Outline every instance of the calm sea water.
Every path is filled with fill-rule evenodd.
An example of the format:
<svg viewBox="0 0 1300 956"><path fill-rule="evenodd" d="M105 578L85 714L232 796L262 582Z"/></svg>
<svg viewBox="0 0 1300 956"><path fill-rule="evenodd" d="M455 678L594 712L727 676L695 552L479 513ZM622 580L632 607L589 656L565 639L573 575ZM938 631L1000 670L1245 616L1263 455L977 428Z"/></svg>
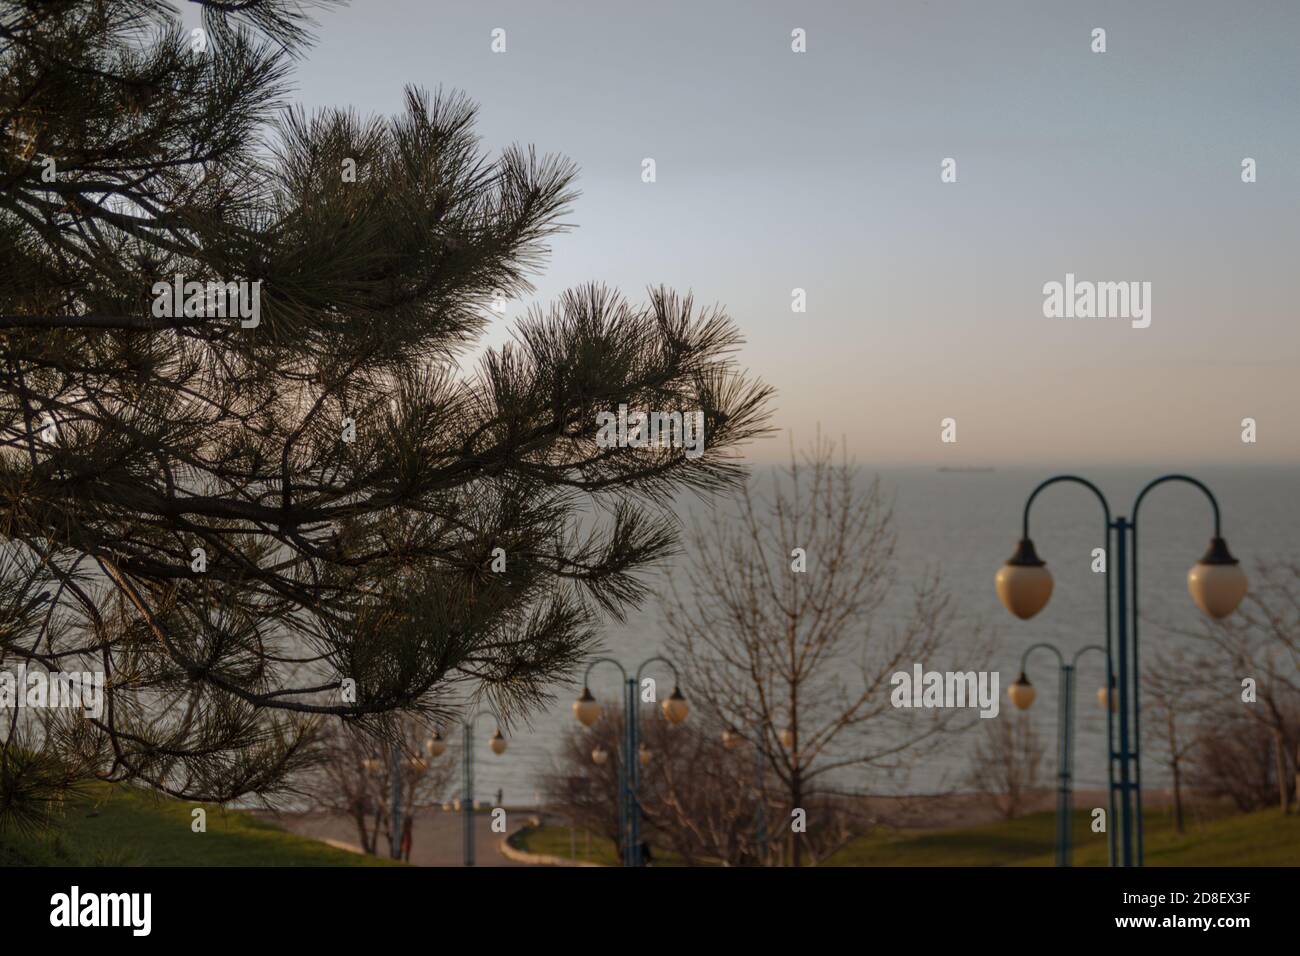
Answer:
<svg viewBox="0 0 1300 956"><path fill-rule="evenodd" d="M1105 643L1103 578L1091 571L1092 549L1104 545L1101 506L1085 488L1069 484L1053 486L1036 499L1030 531L1057 584L1049 606L1032 622L1017 621L1002 608L994 592L993 577L1018 540L1024 500L1036 484L1057 471L943 472L917 469L879 472L884 489L894 503L900 582L907 583L936 563L958 607L953 642L968 641L978 625L995 629L999 645L993 665L999 672L1004 716L1009 710L1004 691L1016 675L1022 650L1036 641L1052 641L1068 653L1088 643ZM1184 640L1161 632L1161 627L1196 628L1201 617L1186 591L1186 571L1203 553L1213 532L1210 505L1197 489L1172 482L1153 491L1142 504L1140 556L1143 661L1171 641ZM1256 559L1295 556L1300 549L1300 469L1199 467L1193 473L1215 492L1222 510L1224 535L1249 575ZM562 735L575 725L570 708L575 689L557 686L555 702L512 733L508 753L498 758L487 749L488 720L480 720L476 752L476 796L485 800L502 788L507 803L528 803L535 799L539 776L550 769ZM1077 698L1075 775L1078 789L1105 786L1105 716L1094 696L1104 682L1104 660L1094 653L1080 662ZM858 774L846 785L867 792L932 792L963 777L975 736L958 734L942 756L915 768L904 785L883 775ZM662 650L666 635L661 606L652 598L623 625L609 624L604 636L605 652L631 668ZM1035 656L1029 673L1040 694L1031 714L1046 752L1044 778L1053 772L1056 706L1056 666L1049 656ZM1115 514L1130 515L1135 496L1149 479L1165 472L1100 467L1079 473L1101 487ZM601 668L593 676L593 692L605 701L618 700L615 671ZM1160 787L1163 779L1149 740L1143 784ZM900 614L906 596L902 592L886 616ZM664 575L685 573L680 563L659 572ZM690 697L689 676L683 675L684 692ZM755 480L771 480L760 469Z"/></svg>

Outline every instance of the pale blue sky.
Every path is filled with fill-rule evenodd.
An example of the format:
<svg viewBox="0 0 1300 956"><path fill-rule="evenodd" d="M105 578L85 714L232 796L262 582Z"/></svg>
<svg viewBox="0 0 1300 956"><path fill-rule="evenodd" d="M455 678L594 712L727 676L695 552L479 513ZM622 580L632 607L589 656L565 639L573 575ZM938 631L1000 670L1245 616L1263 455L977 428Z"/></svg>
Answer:
<svg viewBox="0 0 1300 956"><path fill-rule="evenodd" d="M404 84L461 88L481 105L480 132L490 149L517 141L568 155L581 169L574 233L558 238L536 299L591 279L608 281L638 299L647 284L665 283L726 306L748 335L744 364L778 388L776 424L808 436L817 425L848 440L862 462L972 464L1274 462L1300 460L1300 340L1294 288L1300 221L1300 126L1300 5L1293 2L764 2L549 2L356 0L351 8L321 14L318 43L297 70L298 99L309 108L337 105L386 114L398 110ZM1042 285L1068 273L1099 281L1139 280L1153 283L1152 327L1135 331L1126 320L1055 320L1042 317ZM959 422L956 446L939 443L939 420L950 415ZM1239 422L1248 415L1259 420L1259 444L1242 445ZM1259 161L1259 182L1241 184L1239 163L1247 155ZM938 164L949 155L958 162L958 183L940 184ZM808 53L790 52L790 30L807 30ZM790 312L793 287L807 289L808 313ZM1092 28L1106 28L1108 53L1090 52ZM754 449L760 461L784 454L783 439ZM642 157L657 161L658 182L640 182ZM495 27L507 30L507 54L488 48Z"/></svg>

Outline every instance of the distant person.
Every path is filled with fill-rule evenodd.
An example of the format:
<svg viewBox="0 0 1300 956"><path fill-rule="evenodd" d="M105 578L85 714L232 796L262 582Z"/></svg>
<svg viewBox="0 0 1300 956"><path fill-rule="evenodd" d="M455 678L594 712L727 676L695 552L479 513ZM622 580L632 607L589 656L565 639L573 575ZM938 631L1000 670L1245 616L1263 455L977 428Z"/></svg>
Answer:
<svg viewBox="0 0 1300 956"><path fill-rule="evenodd" d="M653 859L650 846L648 842L644 841L640 843L639 852L639 858L638 865L643 866L650 866Z"/></svg>

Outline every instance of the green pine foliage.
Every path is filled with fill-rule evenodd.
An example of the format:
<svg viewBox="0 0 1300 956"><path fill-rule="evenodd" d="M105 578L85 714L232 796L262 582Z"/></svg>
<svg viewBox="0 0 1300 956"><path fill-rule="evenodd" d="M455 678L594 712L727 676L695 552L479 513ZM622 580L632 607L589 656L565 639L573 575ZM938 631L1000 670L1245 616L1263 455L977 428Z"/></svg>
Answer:
<svg viewBox="0 0 1300 956"><path fill-rule="evenodd" d="M312 760L320 721L344 720L369 733L389 733L398 712L440 721L465 697L483 697L508 718L526 713L589 652L603 617L621 615L646 595L640 572L677 548L671 501L683 491L719 492L742 479L735 448L765 430L769 389L736 366L739 329L724 313L658 288L640 305L598 284L574 290L518 320L509 345L480 349L494 300L523 298L575 196L575 165L520 145L488 156L475 135L476 106L459 94L409 89L399 115L364 119L343 108L310 115L286 107L286 84L309 39L308 4L278 0L205 3L202 51L169 4L150 0L26 1L0 6L0 549L0 666L103 671L108 701L98 717L50 711L0 723L0 813L24 801L35 816L66 777L138 782L179 797L216 801L276 792ZM614 448L597 441L597 414L620 407L703 414L706 453L688 459L681 447ZM175 278L256 289L257 315L165 308ZM39 796L15 782L14 741L58 760Z"/></svg>

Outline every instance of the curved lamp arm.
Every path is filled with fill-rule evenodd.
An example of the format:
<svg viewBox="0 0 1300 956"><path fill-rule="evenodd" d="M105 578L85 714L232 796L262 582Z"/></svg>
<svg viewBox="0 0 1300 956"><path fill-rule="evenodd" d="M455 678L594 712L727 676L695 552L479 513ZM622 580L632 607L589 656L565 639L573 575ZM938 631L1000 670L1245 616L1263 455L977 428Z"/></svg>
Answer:
<svg viewBox="0 0 1300 956"><path fill-rule="evenodd" d="M598 664L607 663L614 665L619 671L625 682L628 676L626 669L615 659L607 657L600 657L592 660L586 669L583 682L584 688L588 688L589 676L592 671Z"/></svg>
<svg viewBox="0 0 1300 956"><path fill-rule="evenodd" d="M1148 483L1137 496L1132 511L1132 523L1136 524L1141 503L1147 494L1157 486L1172 481L1178 481L1192 485L1202 491L1209 501L1213 510L1214 524L1214 534L1216 538L1221 537L1221 519L1220 508L1216 498L1212 492L1204 483L1190 476L1179 474L1170 474L1155 479Z"/></svg>
<svg viewBox="0 0 1300 956"><path fill-rule="evenodd" d="M476 720L484 714L489 714L497 720L498 725L501 723L499 715L492 709L477 708L472 714L467 717L461 717L460 721L465 730L472 736Z"/></svg>
<svg viewBox="0 0 1300 956"><path fill-rule="evenodd" d="M678 672L676 666L668 659L662 656L656 656L648 659L639 666L636 672L636 681L639 687L642 672L650 663L661 662L667 665L673 674L675 686L680 686L680 681Z"/></svg>
<svg viewBox="0 0 1300 956"><path fill-rule="evenodd" d="M1046 480L1039 484L1029 496L1024 507L1023 518L1023 538L1029 538L1029 518L1031 506L1038 495L1049 486L1061 482L1070 482L1080 484L1092 491L1102 505L1106 523L1109 527L1111 519L1109 504L1104 495L1096 485L1081 477L1073 475L1060 475Z"/></svg>
<svg viewBox="0 0 1300 956"><path fill-rule="evenodd" d="M1080 658L1086 653L1090 651L1095 651L1101 653L1105 658L1106 652L1104 647L1095 644L1085 646L1081 648L1074 654L1071 662L1071 666L1075 666Z"/></svg>
<svg viewBox="0 0 1300 956"><path fill-rule="evenodd" d="M1051 651L1056 657L1060 667L1065 667L1064 658L1060 651L1055 645L1045 642L1039 642L1028 647L1022 655L1020 665L1020 670L1022 674L1026 672L1026 664L1029 657L1033 651L1041 649L1046 649Z"/></svg>

